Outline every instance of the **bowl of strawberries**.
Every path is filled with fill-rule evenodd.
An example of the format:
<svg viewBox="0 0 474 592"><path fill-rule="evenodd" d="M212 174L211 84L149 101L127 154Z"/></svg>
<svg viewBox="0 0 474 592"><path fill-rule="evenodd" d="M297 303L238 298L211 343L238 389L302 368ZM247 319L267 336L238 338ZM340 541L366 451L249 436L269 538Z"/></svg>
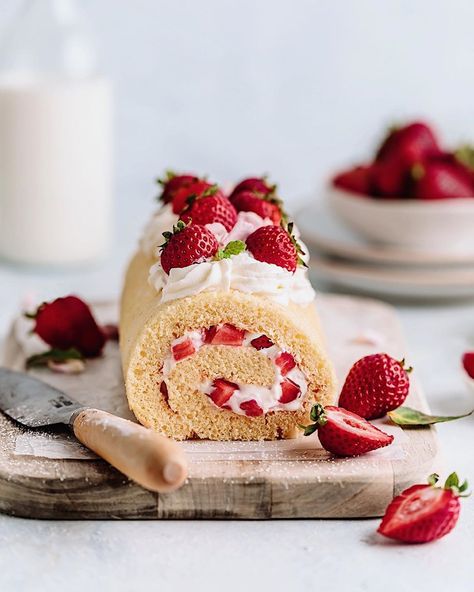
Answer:
<svg viewBox="0 0 474 592"><path fill-rule="evenodd" d="M414 122L404 126L391 129L377 150L372 161L340 172L331 179L329 194L330 205L342 221L360 235L372 242L420 251L449 251L474 253L474 148L463 146L453 152L443 149L433 129L424 122Z"/></svg>

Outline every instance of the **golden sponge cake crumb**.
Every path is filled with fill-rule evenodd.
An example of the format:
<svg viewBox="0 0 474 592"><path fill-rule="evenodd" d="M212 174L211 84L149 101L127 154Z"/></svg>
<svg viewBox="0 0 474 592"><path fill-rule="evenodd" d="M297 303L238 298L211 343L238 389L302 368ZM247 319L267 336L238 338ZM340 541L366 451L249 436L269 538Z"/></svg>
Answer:
<svg viewBox="0 0 474 592"><path fill-rule="evenodd" d="M207 292L161 304L159 294L147 284L148 271L153 261L139 252L131 261L126 276L121 305L120 337L123 368L129 405L141 423L174 439L205 438L216 440L262 440L294 437L298 433L297 424L307 422L312 404L317 401L327 405L332 402L335 388L333 371L324 351L324 345L314 303L302 307L292 303L285 307L266 298L233 290L227 292ZM200 330L225 323L256 334L265 334L276 344L290 352L307 380L308 391L298 411L271 411L257 417L248 417L214 406L199 386L216 378L253 385L269 386L275 377L271 362L254 348L217 345L209 345L175 364L165 377L165 361L169 356L173 341L192 331ZM161 387L166 377L167 390Z"/></svg>

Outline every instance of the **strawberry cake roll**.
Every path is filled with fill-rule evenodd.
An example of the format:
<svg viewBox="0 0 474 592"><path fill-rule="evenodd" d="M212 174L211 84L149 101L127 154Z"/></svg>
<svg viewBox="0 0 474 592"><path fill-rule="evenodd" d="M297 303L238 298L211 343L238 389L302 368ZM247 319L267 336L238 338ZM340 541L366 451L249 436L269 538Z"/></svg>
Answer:
<svg viewBox="0 0 474 592"><path fill-rule="evenodd" d="M275 188L264 179L247 179L237 185L228 197L218 187L192 175L169 176L163 183L162 206L146 227L140 245L127 270L122 297L120 335L123 368L129 405L141 423L175 439L250 440L289 438L298 435L298 425L307 423L312 405L316 402L326 405L333 401L334 381L332 367L326 355L314 301L314 292L307 277L306 255L275 194Z"/></svg>

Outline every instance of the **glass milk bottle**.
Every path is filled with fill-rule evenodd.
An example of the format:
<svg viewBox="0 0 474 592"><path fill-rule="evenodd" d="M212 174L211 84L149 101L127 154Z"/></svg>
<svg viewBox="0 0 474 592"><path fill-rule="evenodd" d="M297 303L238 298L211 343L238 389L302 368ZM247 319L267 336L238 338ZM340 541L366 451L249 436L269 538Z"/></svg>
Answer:
<svg viewBox="0 0 474 592"><path fill-rule="evenodd" d="M97 73L93 48L82 29L75 0L28 0L24 5L16 20L5 34L0 51L0 258L23 263L62 266L93 261L106 255L111 229L111 158L112 148L111 91L108 80Z"/></svg>

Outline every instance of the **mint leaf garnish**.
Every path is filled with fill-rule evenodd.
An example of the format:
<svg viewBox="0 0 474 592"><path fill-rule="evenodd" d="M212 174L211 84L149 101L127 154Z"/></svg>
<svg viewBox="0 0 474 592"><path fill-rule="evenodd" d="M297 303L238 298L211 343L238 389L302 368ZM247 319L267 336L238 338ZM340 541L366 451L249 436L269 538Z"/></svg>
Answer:
<svg viewBox="0 0 474 592"><path fill-rule="evenodd" d="M230 242L226 245L224 249L219 249L215 257L216 261L217 260L227 259L239 254L246 250L246 244L242 241L236 240Z"/></svg>

